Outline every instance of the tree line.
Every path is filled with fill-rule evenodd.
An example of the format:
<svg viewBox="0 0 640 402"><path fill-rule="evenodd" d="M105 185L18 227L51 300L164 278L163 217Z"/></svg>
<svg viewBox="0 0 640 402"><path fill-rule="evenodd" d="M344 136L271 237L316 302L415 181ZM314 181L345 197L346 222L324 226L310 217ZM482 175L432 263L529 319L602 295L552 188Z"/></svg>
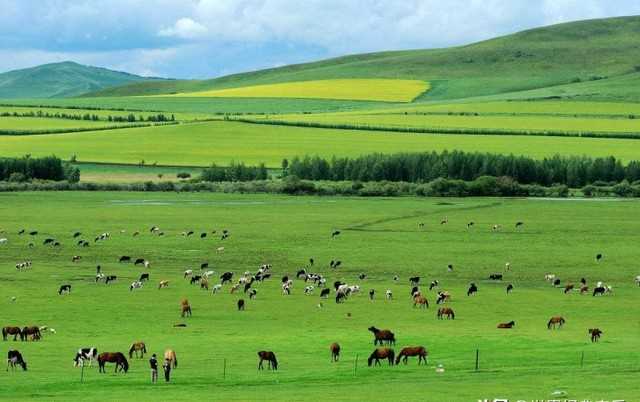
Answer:
<svg viewBox="0 0 640 402"><path fill-rule="evenodd" d="M80 172L78 168L64 162L60 159L54 156L38 158L33 158L28 155L20 158L0 158L0 181L19 182L26 182L34 179L41 180L61 181L66 180L74 183L79 181L80 177Z"/></svg>
<svg viewBox="0 0 640 402"><path fill-rule="evenodd" d="M340 181L358 181L362 182L379 181L425 183L441 178L471 181L483 176L509 177L522 184L538 184L544 186L562 184L574 188L596 183L617 183L625 180L632 183L640 180L640 161L631 161L625 165L615 157L593 158L585 156L563 156L557 155L539 160L524 156L458 151L446 151L439 153L435 152L384 154L375 153L356 157L335 157L328 159L315 156L296 157L289 161L282 161L285 173L302 179Z"/></svg>
<svg viewBox="0 0 640 402"><path fill-rule="evenodd" d="M137 122L175 122L175 115L166 115L162 113L154 114L145 116L141 115L137 116L132 113L125 115L108 115L103 118L96 114L89 113L79 114L74 114L62 112L51 113L47 111L37 110L39 111L15 112L4 112L0 113L0 117L21 117L44 118L53 118L73 120L92 121L126 122L132 123Z"/></svg>
<svg viewBox="0 0 640 402"><path fill-rule="evenodd" d="M265 180L269 178L268 170L263 162L257 166L247 166L243 163L238 163L232 162L229 166L224 167L218 166L214 164L210 167L205 169L201 172L200 179L209 182L242 182L258 180Z"/></svg>

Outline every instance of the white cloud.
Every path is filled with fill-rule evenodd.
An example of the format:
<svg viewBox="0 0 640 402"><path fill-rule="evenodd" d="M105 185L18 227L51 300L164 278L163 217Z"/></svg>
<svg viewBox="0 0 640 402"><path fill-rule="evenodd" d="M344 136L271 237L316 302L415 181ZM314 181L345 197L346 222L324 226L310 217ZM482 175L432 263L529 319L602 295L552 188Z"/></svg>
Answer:
<svg viewBox="0 0 640 402"><path fill-rule="evenodd" d="M184 39L193 39L201 37L205 35L208 31L207 27L195 21L190 18L179 18L172 27L161 29L158 33L159 36L172 37L176 37Z"/></svg>

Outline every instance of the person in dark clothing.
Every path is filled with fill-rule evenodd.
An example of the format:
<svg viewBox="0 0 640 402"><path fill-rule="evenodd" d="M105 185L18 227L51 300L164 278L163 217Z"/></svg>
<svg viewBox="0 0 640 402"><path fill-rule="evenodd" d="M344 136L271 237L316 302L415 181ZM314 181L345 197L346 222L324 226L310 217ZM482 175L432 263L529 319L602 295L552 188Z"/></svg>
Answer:
<svg viewBox="0 0 640 402"><path fill-rule="evenodd" d="M163 365L165 380L167 382L171 381L170 380L171 365L171 361L169 359L165 359Z"/></svg>
<svg viewBox="0 0 640 402"><path fill-rule="evenodd" d="M158 372L158 364L156 356L154 353L149 361L149 362L151 370L151 375L152 383L156 383L157 382Z"/></svg>

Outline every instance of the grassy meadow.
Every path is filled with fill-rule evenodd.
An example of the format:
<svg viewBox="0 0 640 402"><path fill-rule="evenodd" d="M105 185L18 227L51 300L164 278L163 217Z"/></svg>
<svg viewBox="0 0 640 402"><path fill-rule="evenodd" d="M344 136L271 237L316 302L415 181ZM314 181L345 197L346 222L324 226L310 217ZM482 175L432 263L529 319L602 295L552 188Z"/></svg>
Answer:
<svg viewBox="0 0 640 402"><path fill-rule="evenodd" d="M592 138L494 135L456 135L400 133L371 131L305 128L221 121L154 127L130 128L115 130L20 137L16 136L0 136L0 147L4 156L19 156L29 153L35 156L55 155L66 160L75 154L80 162L92 162L136 164L143 160L148 164L187 166L208 166L212 163L227 165L233 160L255 165L264 162L269 167L278 169L283 159L307 154L325 156L354 156L375 152L384 152L462 150L525 155L540 158L557 154L566 155L614 156L623 160L640 159L640 148L633 146L635 140L625 139L604 139Z"/></svg>
<svg viewBox="0 0 640 402"><path fill-rule="evenodd" d="M640 290L632 281L639 272L632 239L640 225L628 217L640 214L640 204L634 201L530 200L526 199L371 199L209 194L146 194L108 193L26 193L0 194L3 235L9 241L2 246L0 281L3 325L48 325L58 333L45 335L40 342L0 342L4 351L18 346L28 363L30 371L0 374L0 399L79 400L127 399L152 400L317 400L318 396L340 400L381 400L466 401L487 398L550 399L552 391L563 390L573 399L635 399L639 362L630 351L638 349ZM99 374L96 367L84 369L84 383L80 383L80 369L72 367L72 357L79 347L96 346L99 351L127 351L131 342L144 340L150 352L161 354L168 346L176 350L179 363L170 384L150 385L147 360L132 359L129 374ZM273 277L257 286L257 299L229 293L229 284L216 296L183 279L182 271L208 261L215 273L253 271L262 263L273 263ZM397 338L396 351L407 345L425 345L429 351L429 366L366 367L366 358L373 348L368 326L393 329ZM292 296L281 295L280 277L293 274L312 257L316 260L312 271L325 274L329 283L338 280L360 285L363 291L341 304L303 294L304 282L295 279ZM564 293L543 280L546 273L555 273L565 284L585 277L591 286L599 279L613 286L614 294L601 297ZM451 291L456 320L436 320L435 292L425 287L432 279L440 280L440 289ZM128 286L144 269L116 262L122 254L149 259L151 280L141 289L130 292ZM424 310L412 308L408 277L420 274L431 308ZM257 350L272 350L278 355L281 370L257 372ZM230 239L182 237L182 230L207 231L229 229ZM110 285L94 282L95 264L119 279ZM563 330L546 330L548 318L560 314L568 320ZM342 361L330 364L328 345L336 341L342 345ZM179 317L179 300L185 296L192 302L193 318ZM605 334L597 345L588 341L587 328L600 327ZM76 230L92 243L89 248L78 248L71 236ZM18 273L12 265L26 259L34 260L32 269ZM62 283L72 283L72 294L58 297L57 290ZM56 249L41 245L46 236L59 240L63 245ZM480 287L477 296L466 296L466 288L472 280ZM517 321L514 330L496 330L498 322ZM112 239L94 244L93 236L109 230ZM239 313L234 306L238 298L247 298L247 310ZM487 281L489 273L504 273L503 282ZM40 231L37 237L16 234L22 228ZM342 267L334 271L327 266L331 259L341 259ZM149 234L151 225L158 225L165 234L161 237ZM169 289L156 289L160 279L170 280ZM476 349L480 349L480 369L474 372ZM393 290L394 300L384 300L385 290ZM343 233L332 241L329 234L337 228ZM369 288L377 291L374 302L367 298ZM598 251L606 257L598 264L593 257ZM512 294L505 294L506 283L516 286ZM525 221L523 229L514 230L515 221ZM490 226L503 224L501 232L492 232ZM434 372L437 364L443 364L445 373ZM70 262L73 255L83 256L79 263ZM439 223L445 215L450 219L446 226ZM465 224L472 220L477 224L470 230ZM446 264L454 264L454 272L447 272ZM511 262L511 271L504 271L505 262ZM172 327L183 322L187 328Z"/></svg>
<svg viewBox="0 0 640 402"><path fill-rule="evenodd" d="M63 129L96 128L120 125L126 126L128 123L120 123L100 121L83 120L51 119L32 117L0 117L0 130L23 131L28 132L34 130L65 130Z"/></svg>

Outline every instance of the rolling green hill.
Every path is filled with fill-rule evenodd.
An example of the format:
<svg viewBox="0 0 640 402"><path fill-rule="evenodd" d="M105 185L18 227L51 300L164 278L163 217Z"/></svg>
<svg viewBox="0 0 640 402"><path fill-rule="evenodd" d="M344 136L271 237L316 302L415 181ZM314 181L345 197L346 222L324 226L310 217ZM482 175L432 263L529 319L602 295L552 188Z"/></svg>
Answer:
<svg viewBox="0 0 640 402"><path fill-rule="evenodd" d="M624 99L640 99L640 89L616 86L607 91L607 82L640 71L640 46L636 43L640 29L640 17L634 16L572 22L534 29L465 46L442 49L398 51L354 55L314 62L227 76L210 80L144 82L97 91L87 96L122 96L170 94L239 87L252 85L326 79L353 78L382 78L419 79L431 82L432 89L417 101L464 98L535 90L569 84L579 90L570 91L578 96L594 96L588 91L578 89L597 82L598 98L618 99L618 89L624 89ZM545 96L544 91L536 96Z"/></svg>
<svg viewBox="0 0 640 402"><path fill-rule="evenodd" d="M113 71L108 69L83 65L73 62L62 62L43 65L31 68L10 71L0 74L0 98L51 98L76 96L88 92L139 81L158 80L150 78L143 77L123 72Z"/></svg>

